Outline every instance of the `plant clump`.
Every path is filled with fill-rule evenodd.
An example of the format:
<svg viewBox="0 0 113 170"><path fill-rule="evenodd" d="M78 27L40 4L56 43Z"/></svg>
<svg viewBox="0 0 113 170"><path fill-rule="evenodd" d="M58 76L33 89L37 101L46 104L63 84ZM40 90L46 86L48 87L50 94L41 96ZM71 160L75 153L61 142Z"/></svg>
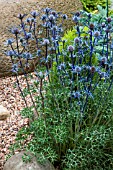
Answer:
<svg viewBox="0 0 113 170"><path fill-rule="evenodd" d="M43 163L44 159L49 159L55 166L59 166L60 170L84 170L92 169L109 170L113 169L113 113L113 102L112 104L113 96L113 40L112 35L113 29L113 16L108 17L95 14L93 15L84 11L77 12L71 17L75 25L71 33L71 41L69 35L63 34L63 24L67 17L65 14L58 13L50 8L44 8L42 16L35 11L31 13L31 17L26 19L25 15L19 15L20 23L20 27L12 29L12 32L16 39L7 41L8 45L11 49L6 54L12 59L12 69L17 79L17 83L26 106L21 113L23 117L29 118L29 127L24 127L17 133L16 142L11 149L13 152L19 148L31 151L37 158L37 159ZM28 60L33 58L34 56L39 58L39 64L35 70L35 78L32 85L29 85L28 81L28 77L21 62L22 57L26 59L26 67L28 64ZM27 85L26 89L22 90L18 80L18 65L20 65L20 69L22 69ZM29 43L31 40L35 42L36 46L34 53L31 53ZM31 107L27 107L26 95L29 94L33 104ZM36 26L37 18L41 20L41 26L40 28ZM20 61L14 65L13 60L16 56ZM43 32L43 37L39 35Z"/></svg>

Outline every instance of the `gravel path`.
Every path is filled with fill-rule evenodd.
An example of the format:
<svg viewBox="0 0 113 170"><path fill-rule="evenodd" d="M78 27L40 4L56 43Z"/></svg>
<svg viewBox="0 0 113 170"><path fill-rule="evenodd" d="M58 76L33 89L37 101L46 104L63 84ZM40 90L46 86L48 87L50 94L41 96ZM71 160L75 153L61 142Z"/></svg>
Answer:
<svg viewBox="0 0 113 170"><path fill-rule="evenodd" d="M3 170L3 166L5 162L5 158L8 153L9 153L9 149L10 145L14 143L15 139L15 137L19 129L24 126L28 124L28 119L23 119L20 114L20 112L25 105L23 100L22 99L20 95L20 93L17 87L15 88L14 86L16 81L15 77L12 77L8 78L4 78L6 79L0 78L0 104L7 108L9 111L11 116L5 121L0 121L0 170ZM26 85L25 81L23 77L24 76L19 76L19 80L20 80L22 86L25 87ZM29 104L30 106L30 101Z"/></svg>

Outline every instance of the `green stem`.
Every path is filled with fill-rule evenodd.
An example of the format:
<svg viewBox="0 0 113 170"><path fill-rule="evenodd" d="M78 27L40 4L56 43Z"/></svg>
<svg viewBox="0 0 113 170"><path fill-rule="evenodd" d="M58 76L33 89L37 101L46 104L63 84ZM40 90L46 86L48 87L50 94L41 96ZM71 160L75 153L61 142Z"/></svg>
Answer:
<svg viewBox="0 0 113 170"><path fill-rule="evenodd" d="M108 1L109 0L106 0L106 1L107 13L106 14L108 18L109 9L108 2Z"/></svg>

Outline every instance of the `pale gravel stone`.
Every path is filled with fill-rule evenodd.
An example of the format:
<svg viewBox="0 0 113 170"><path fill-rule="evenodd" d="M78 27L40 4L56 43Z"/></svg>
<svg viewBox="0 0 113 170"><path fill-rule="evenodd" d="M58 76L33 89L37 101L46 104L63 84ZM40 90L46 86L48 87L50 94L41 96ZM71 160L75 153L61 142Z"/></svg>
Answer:
<svg viewBox="0 0 113 170"><path fill-rule="evenodd" d="M14 155L10 158L8 160L5 164L3 170L55 170L55 169L52 164L48 161L46 160L44 164L45 165L41 165L41 164L37 162L36 158L34 156L31 162L28 162L26 163L22 161L22 157L24 154L25 153L32 156L31 153L27 153L23 151Z"/></svg>
<svg viewBox="0 0 113 170"><path fill-rule="evenodd" d="M2 120L6 120L9 116L10 118L10 114L8 110L6 109L8 108L6 108L1 105L0 106L0 122Z"/></svg>

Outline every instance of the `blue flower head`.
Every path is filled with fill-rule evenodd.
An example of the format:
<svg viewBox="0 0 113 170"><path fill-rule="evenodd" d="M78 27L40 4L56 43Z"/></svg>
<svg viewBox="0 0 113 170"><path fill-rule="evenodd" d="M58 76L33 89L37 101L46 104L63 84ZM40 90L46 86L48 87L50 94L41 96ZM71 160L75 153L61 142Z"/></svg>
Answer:
<svg viewBox="0 0 113 170"><path fill-rule="evenodd" d="M51 13L48 17L50 21L51 22L55 20L55 16L52 14Z"/></svg>
<svg viewBox="0 0 113 170"><path fill-rule="evenodd" d="M74 92L72 93L72 97L75 99L80 99L81 95L79 91Z"/></svg>
<svg viewBox="0 0 113 170"><path fill-rule="evenodd" d="M73 21L77 24L79 21L79 17L78 17L74 15L72 19L73 19Z"/></svg>
<svg viewBox="0 0 113 170"><path fill-rule="evenodd" d="M100 36L100 32L99 31L95 31L94 33L94 37L97 38L101 37Z"/></svg>
<svg viewBox="0 0 113 170"><path fill-rule="evenodd" d="M43 45L49 45L50 42L49 39L44 39L43 41Z"/></svg>
<svg viewBox="0 0 113 170"><path fill-rule="evenodd" d="M74 50L74 46L70 45L69 45L67 49L69 52L73 52Z"/></svg>
<svg viewBox="0 0 113 170"><path fill-rule="evenodd" d="M80 38L78 37L77 36L74 40L74 43L77 44L80 42Z"/></svg>
<svg viewBox="0 0 113 170"><path fill-rule="evenodd" d="M51 10L51 8L46 7L44 10L44 11L48 16L48 14Z"/></svg>
<svg viewBox="0 0 113 170"><path fill-rule="evenodd" d="M63 14L62 17L65 21L67 18L68 18L66 14Z"/></svg>
<svg viewBox="0 0 113 170"><path fill-rule="evenodd" d="M42 22L43 21L46 20L47 17L44 13L41 17Z"/></svg>
<svg viewBox="0 0 113 170"><path fill-rule="evenodd" d="M58 70L64 70L65 68L65 63L61 63L58 67Z"/></svg>
<svg viewBox="0 0 113 170"><path fill-rule="evenodd" d="M27 21L29 24L31 22L31 18L27 18L26 22Z"/></svg>
<svg viewBox="0 0 113 170"><path fill-rule="evenodd" d="M13 28L11 32L16 35L19 34L20 34L20 30L17 28Z"/></svg>
<svg viewBox="0 0 113 170"><path fill-rule="evenodd" d="M32 59L32 57L31 53L24 53L23 55L23 59L24 58L28 60Z"/></svg>
<svg viewBox="0 0 113 170"><path fill-rule="evenodd" d="M14 41L14 39L10 39L6 40L6 43L4 44L8 45L12 45L12 44Z"/></svg>
<svg viewBox="0 0 113 170"><path fill-rule="evenodd" d="M12 57L10 56L14 56L14 54L15 54L13 50L10 50L6 52L6 55Z"/></svg>
<svg viewBox="0 0 113 170"><path fill-rule="evenodd" d="M39 50L41 49L37 50L37 55L40 56L41 56L41 50Z"/></svg>
<svg viewBox="0 0 113 170"><path fill-rule="evenodd" d="M32 33L26 33L25 39L26 37L27 41L28 39L32 38Z"/></svg>
<svg viewBox="0 0 113 170"><path fill-rule="evenodd" d="M72 68L72 71L73 73L80 73L81 72L81 67L78 66L76 66L74 68ZM73 66L72 66L73 67Z"/></svg>
<svg viewBox="0 0 113 170"><path fill-rule="evenodd" d="M113 20L111 19L113 18L109 17L105 19L107 20L106 21L109 23Z"/></svg>
<svg viewBox="0 0 113 170"><path fill-rule="evenodd" d="M12 71L13 73L17 73L18 71L18 64L13 64L12 67Z"/></svg>
<svg viewBox="0 0 113 170"><path fill-rule="evenodd" d="M21 21L27 14L18 14L17 18L18 17Z"/></svg>
<svg viewBox="0 0 113 170"><path fill-rule="evenodd" d="M107 58L106 57L102 57L100 61L101 61L101 64L106 64L107 62Z"/></svg>
<svg viewBox="0 0 113 170"><path fill-rule="evenodd" d="M31 14L33 17L34 18L35 18L40 14L35 11L32 11Z"/></svg>

